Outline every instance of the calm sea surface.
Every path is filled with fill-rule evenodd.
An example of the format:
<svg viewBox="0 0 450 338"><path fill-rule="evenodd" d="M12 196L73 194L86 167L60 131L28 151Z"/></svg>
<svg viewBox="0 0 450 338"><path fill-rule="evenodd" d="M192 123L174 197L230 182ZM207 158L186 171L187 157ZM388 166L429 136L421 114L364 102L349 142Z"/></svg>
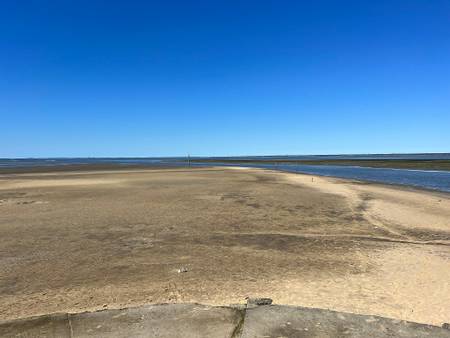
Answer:
<svg viewBox="0 0 450 338"><path fill-rule="evenodd" d="M241 164L247 167L265 168L285 171L360 180L367 181L391 184L397 184L417 187L447 192L450 192L450 171L415 170L401 169L373 168L350 166L322 165L308 165L286 164L277 165L273 164ZM185 158L56 158L52 159L0 159L0 168L65 165L82 164L103 164L110 163L127 165L131 164L150 165L186 165ZM353 159L450 159L450 154L407 154L383 155L337 155L315 156L276 156L254 157L235 157L232 159L289 159L293 160L298 159ZM236 166L240 164L214 163L214 165L231 166ZM195 163L194 165L210 165L210 164Z"/></svg>

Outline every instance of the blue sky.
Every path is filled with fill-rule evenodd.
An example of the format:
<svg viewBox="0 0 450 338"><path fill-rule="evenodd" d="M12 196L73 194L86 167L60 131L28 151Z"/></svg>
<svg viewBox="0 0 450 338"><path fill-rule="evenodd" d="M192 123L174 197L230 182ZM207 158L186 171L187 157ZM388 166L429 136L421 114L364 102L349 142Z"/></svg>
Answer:
<svg viewBox="0 0 450 338"><path fill-rule="evenodd" d="M19 1L7 0L0 2L0 157L119 156L233 155L425 152L450 152L450 2L446 0L337 1L218 1L68 1Z"/></svg>

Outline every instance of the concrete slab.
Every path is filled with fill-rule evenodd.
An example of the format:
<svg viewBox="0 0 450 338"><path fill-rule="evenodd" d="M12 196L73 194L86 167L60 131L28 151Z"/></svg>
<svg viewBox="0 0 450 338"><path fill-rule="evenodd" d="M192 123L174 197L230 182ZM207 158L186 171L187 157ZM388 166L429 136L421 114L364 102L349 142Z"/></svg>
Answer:
<svg viewBox="0 0 450 338"><path fill-rule="evenodd" d="M222 338L252 338L256 337L291 338L301 337L306 338L364 338L368 337L381 338L394 337L407 338L450 338L450 330L438 327L373 316L365 316L319 309L271 305L256 306L245 309L239 309L231 307L215 307L196 304L166 304L164 305L149 305L133 308L71 314L55 314L0 323L0 337L91 338L145 337Z"/></svg>
<svg viewBox="0 0 450 338"><path fill-rule="evenodd" d="M289 338L299 337L306 338L368 338L390 338L394 337L403 338L420 338L425 337L432 338L450 338L450 331L439 327L373 316L367 316L317 309L299 307L275 306L263 306L247 309L243 327L242 338L278 337Z"/></svg>
<svg viewBox="0 0 450 338"><path fill-rule="evenodd" d="M10 321L11 322L0 323L0 337L5 338L11 338L9 337L20 338L42 337L51 338L58 338L71 337L70 332L70 327L68 319L68 314L54 314L50 315L47 315Z"/></svg>
<svg viewBox="0 0 450 338"><path fill-rule="evenodd" d="M221 307L213 307L195 304L172 304L168 305L154 305L118 310L108 310L91 313L83 313L70 316L73 337L88 338L94 337L99 338L106 337L110 338L121 337L181 337L192 338L209 337L228 338L232 336L235 328L242 319L243 315L237 309Z"/></svg>

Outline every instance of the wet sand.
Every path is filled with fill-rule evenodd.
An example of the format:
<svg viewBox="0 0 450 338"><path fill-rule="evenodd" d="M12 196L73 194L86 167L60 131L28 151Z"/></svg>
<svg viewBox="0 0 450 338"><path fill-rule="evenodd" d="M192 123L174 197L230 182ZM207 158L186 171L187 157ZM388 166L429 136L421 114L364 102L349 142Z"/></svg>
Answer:
<svg viewBox="0 0 450 338"><path fill-rule="evenodd" d="M217 305L244 302L245 296L270 296L276 303L325 308L356 313L377 315L439 325L450 320L450 194L446 194L313 176L242 168L153 168L98 169L44 173L0 173L0 320L57 312L72 312L139 305L146 303L197 302ZM186 268L188 272L178 273L179 268Z"/></svg>

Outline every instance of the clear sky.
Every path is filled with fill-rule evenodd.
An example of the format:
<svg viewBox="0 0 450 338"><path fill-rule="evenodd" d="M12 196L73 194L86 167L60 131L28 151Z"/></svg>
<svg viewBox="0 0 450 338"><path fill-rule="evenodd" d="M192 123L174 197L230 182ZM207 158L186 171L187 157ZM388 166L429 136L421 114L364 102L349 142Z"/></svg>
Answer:
<svg viewBox="0 0 450 338"><path fill-rule="evenodd" d="M423 152L450 152L450 0L309 1L219 0L195 1L161 1L5 0L0 3L0 157L120 156L231 155Z"/></svg>

